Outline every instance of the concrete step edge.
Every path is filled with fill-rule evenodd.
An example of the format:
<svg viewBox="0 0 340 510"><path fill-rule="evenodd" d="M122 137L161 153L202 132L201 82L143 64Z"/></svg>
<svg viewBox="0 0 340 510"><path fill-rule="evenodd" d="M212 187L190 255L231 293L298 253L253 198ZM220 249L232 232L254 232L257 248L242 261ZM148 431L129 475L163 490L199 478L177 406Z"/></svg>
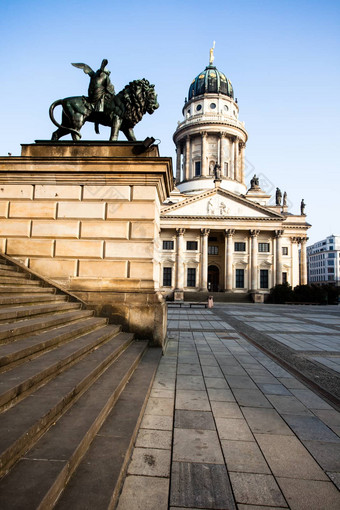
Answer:
<svg viewBox="0 0 340 510"><path fill-rule="evenodd" d="M6 323L14 319L24 318L27 317L31 318L35 317L42 316L48 313L59 313L66 310L70 309L81 309L81 304L67 301L60 301L62 302L50 303L41 303L33 305L29 305L18 307L11 307L7 308L3 307L0 307L0 323Z"/></svg>
<svg viewBox="0 0 340 510"><path fill-rule="evenodd" d="M41 354L57 347L72 338L76 338L86 333L98 328L106 325L106 318L89 317L80 321L69 324L59 326L51 331L49 330L43 333L22 339L10 344L0 345L0 368L1 372L9 370L27 361L31 361Z"/></svg>
<svg viewBox="0 0 340 510"><path fill-rule="evenodd" d="M12 403L16 403L26 397L54 377L60 374L70 367L80 359L100 345L104 342L115 337L119 332L119 327L113 328L98 324L98 327L80 335L76 335L72 336L57 349L51 350L45 353L44 357L37 358L38 366L36 373L32 373L34 366L34 360L30 362L29 367L30 376L25 378L25 372L24 367L20 367L23 377L14 384L8 389L0 394L0 412L9 407ZM8 377L10 381L13 379L13 371L3 374L2 380ZM38 365L44 362L47 366L43 369ZM68 349L72 349L70 353L66 353Z"/></svg>
<svg viewBox="0 0 340 510"><path fill-rule="evenodd" d="M118 358L126 350L133 339L133 335L126 335L122 334L122 340L119 344L116 340L112 346L112 351L102 360L96 363L94 367L57 401L52 407L47 410L19 437L0 454L0 477L4 476L24 453L30 450L33 446L58 419L73 405L100 376L112 362ZM94 351L96 355L103 345L96 350L89 353L89 357ZM11 408L8 412L16 410ZM70 370L75 369L73 365ZM114 339L117 340L120 334ZM108 346L109 341L104 346ZM60 373L60 378L64 375ZM83 358L80 363L85 360Z"/></svg>
<svg viewBox="0 0 340 510"><path fill-rule="evenodd" d="M64 314L56 315L51 314L50 318L43 321L41 317L24 320L13 321L11 324L5 323L0 324L0 343L6 343L6 340L14 340L15 337L19 337L25 334L35 331L44 330L58 325L58 324L70 322L81 319L87 316L93 315L93 310L78 310L80 311L70 312Z"/></svg>
<svg viewBox="0 0 340 510"><path fill-rule="evenodd" d="M39 294L32 295L25 295L27 294L16 296L10 296L0 297L0 311L4 307L14 307L22 305L38 304L41 300L41 303L64 302L68 301L68 297L60 294L43 293Z"/></svg>
<svg viewBox="0 0 340 510"><path fill-rule="evenodd" d="M33 286L33 287L22 285L21 287L17 286L9 287L11 286L2 287L1 291L1 295L3 298L7 294L11 295L12 294L17 294L19 295L23 293L56 293L56 289L52 287L37 287Z"/></svg>

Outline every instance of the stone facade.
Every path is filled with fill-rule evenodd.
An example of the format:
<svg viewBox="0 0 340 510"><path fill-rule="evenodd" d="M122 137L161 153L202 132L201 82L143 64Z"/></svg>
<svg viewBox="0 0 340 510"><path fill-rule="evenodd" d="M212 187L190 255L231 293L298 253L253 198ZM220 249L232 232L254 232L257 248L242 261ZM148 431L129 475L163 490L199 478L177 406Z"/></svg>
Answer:
<svg viewBox="0 0 340 510"><path fill-rule="evenodd" d="M108 316L114 322L123 323L129 330L148 337L161 344L165 339L166 311L163 299L159 292L159 251L160 205L169 194L172 186L171 158L160 158L156 146L144 151L141 143L110 144L105 143L39 142L35 144L22 146L22 157L0 158L0 248L2 252L21 261L38 274L46 277L77 295L102 315Z"/></svg>

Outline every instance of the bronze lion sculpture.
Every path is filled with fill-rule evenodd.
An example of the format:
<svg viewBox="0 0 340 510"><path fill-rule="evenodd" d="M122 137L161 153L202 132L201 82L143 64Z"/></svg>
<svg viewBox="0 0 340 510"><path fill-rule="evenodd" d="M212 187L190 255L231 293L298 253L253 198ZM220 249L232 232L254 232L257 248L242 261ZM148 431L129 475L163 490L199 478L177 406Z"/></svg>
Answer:
<svg viewBox="0 0 340 510"><path fill-rule="evenodd" d="M123 132L128 141L136 141L133 129L136 124L140 121L145 113L152 114L159 106L154 86L147 79L143 79L130 82L125 88L116 95L113 93L106 93L104 100L103 111L98 111L85 96L80 96L70 97L55 101L50 107L49 114L52 121L58 128L52 135L52 140L57 142L61 137L70 133L74 141L78 141L81 137L80 130L85 122L94 122L97 134L98 132L98 125L102 125L111 127L110 141L116 141L118 138L119 130ZM60 125L55 119L53 114L56 106L62 105L62 120Z"/></svg>

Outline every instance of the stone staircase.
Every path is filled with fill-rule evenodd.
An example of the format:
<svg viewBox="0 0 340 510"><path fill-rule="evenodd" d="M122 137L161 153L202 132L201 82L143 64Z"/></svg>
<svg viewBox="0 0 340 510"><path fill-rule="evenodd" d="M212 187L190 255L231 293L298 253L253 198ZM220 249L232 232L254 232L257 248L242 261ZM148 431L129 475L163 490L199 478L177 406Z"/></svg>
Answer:
<svg viewBox="0 0 340 510"><path fill-rule="evenodd" d="M107 319L96 316L72 295L64 292L8 258L0 255L0 502L1 510L59 509L106 509L115 507L127 463L144 409L161 353L161 349L148 349L147 342L135 342L132 334L122 332L120 326L107 324Z"/></svg>

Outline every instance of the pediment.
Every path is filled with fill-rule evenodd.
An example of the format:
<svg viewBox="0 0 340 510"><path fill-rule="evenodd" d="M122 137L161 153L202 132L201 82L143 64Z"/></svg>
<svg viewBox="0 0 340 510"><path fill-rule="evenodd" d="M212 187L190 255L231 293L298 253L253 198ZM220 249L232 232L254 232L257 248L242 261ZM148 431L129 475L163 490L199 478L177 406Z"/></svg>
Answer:
<svg viewBox="0 0 340 510"><path fill-rule="evenodd" d="M168 206L162 207L161 215L165 217L169 216L202 217L211 217L226 218L230 217L237 218L281 218L280 214L269 210L264 206L255 204L246 198L221 189L214 189L193 196L189 196L184 200L179 203Z"/></svg>

